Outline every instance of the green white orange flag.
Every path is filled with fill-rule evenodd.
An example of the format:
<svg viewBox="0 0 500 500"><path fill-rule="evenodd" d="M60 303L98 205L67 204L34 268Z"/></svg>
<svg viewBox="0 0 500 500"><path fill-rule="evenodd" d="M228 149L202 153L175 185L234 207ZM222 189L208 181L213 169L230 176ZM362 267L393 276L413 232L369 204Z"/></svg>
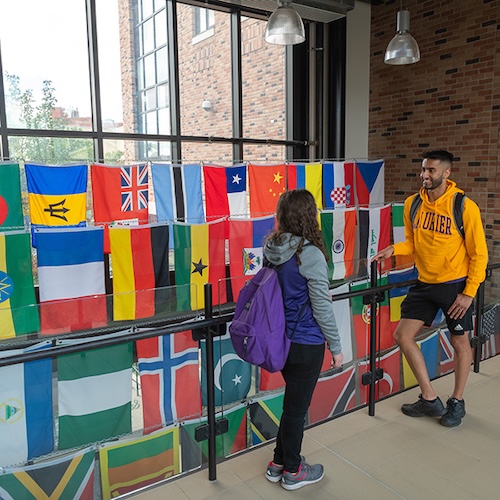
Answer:
<svg viewBox="0 0 500 500"><path fill-rule="evenodd" d="M30 235L24 231L0 232L0 340L30 333L35 333L39 331L39 315L33 283L30 241Z"/></svg>
<svg viewBox="0 0 500 500"><path fill-rule="evenodd" d="M171 427L149 434L145 437L123 440L103 445L99 451L102 491L102 499L107 500L122 495L173 476L180 473L179 427Z"/></svg>
<svg viewBox="0 0 500 500"><path fill-rule="evenodd" d="M59 357L57 370L58 378L59 438L59 450L85 445L131 432L132 365L133 343L127 343L114 346L100 348L62 356Z"/></svg>
<svg viewBox="0 0 500 500"><path fill-rule="evenodd" d="M0 231L9 231L19 229L24 226L23 219L22 204L20 184L20 173L18 164L0 163Z"/></svg>
<svg viewBox="0 0 500 500"><path fill-rule="evenodd" d="M225 238L225 219L203 224L192 224L174 223L174 246L175 276L178 310L194 310L204 308L204 286L207 282L212 284L213 304L227 303L226 294Z"/></svg>

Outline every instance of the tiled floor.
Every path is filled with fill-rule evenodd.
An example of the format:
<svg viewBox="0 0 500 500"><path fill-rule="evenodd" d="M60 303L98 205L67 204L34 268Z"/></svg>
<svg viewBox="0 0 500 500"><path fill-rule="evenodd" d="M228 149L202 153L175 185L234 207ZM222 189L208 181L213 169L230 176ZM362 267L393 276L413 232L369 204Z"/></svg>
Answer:
<svg viewBox="0 0 500 500"><path fill-rule="evenodd" d="M267 481L263 474L272 452L273 443L229 459L217 466L217 481L208 481L208 468L133 495L134 500L170 499L175 500L227 499L233 500L308 498L316 500L337 499L426 499L500 499L500 355L481 363L480 374L471 373L465 395L467 415L462 425L452 429L441 426L436 418L408 418L400 412L401 403L415 401L419 392L416 388L377 403L374 417L369 417L367 407L306 431L302 452L311 463L322 462L326 472L324 479L319 483L291 492ZM447 399L453 385L453 376L449 375L434 381L434 387L443 400Z"/></svg>

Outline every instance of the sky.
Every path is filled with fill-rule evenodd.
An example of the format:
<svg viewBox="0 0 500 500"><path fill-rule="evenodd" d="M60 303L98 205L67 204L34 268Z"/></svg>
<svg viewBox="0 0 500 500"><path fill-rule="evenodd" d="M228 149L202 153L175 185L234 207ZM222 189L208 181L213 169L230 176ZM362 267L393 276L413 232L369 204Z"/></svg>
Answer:
<svg viewBox="0 0 500 500"><path fill-rule="evenodd" d="M40 99L43 80L51 80L58 101L57 105L67 109L78 108L80 116L90 116L91 110L89 83L89 65L87 51L85 0L0 0L0 40L4 73L14 74L20 77L21 90L33 89L36 100ZM103 99L103 117L121 121L122 115L119 51L119 40L117 14L117 0L97 0L97 13L101 20L98 26L99 60L101 77L101 90Z"/></svg>

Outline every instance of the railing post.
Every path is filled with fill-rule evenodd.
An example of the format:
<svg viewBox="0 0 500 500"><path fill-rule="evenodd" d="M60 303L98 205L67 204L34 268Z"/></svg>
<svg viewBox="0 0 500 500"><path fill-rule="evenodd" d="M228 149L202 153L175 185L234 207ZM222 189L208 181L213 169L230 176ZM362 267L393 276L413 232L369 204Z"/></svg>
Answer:
<svg viewBox="0 0 500 500"><path fill-rule="evenodd" d="M481 359L482 347L483 342L484 344L483 333L483 314L484 308L485 286L485 282L482 282L479 287L476 297L475 312L476 319L475 332L475 336L471 340L471 344L474 348L474 372L479 374L479 368Z"/></svg>
<svg viewBox="0 0 500 500"><path fill-rule="evenodd" d="M363 296L363 304L370 305L370 329L369 352L369 370L362 375L362 385L369 385L369 399L368 403L370 416L375 416L375 394L376 382L383 377L383 369L376 367L376 340L377 326L376 322L377 312L377 304L384 300L385 292L377 293L371 293ZM377 285L377 274L378 270L376 261L372 261L370 271L371 273L370 286L373 290Z"/></svg>
<svg viewBox="0 0 500 500"><path fill-rule="evenodd" d="M369 416L375 416L375 390L377 377L376 376L376 327L377 305L377 297L375 293L371 294L370 329L370 341L369 362L371 375L369 395ZM377 285L377 271L378 273L377 265L378 265L377 261L372 261L371 266L371 275L370 286L374 289Z"/></svg>
<svg viewBox="0 0 500 500"><path fill-rule="evenodd" d="M212 481L216 480L216 427L215 412L214 365L214 344L213 335L211 329L207 327L206 344L206 383L207 405L208 429L208 454L209 480ZM205 319L209 319L213 317L212 299L212 285L207 282L204 286L205 314Z"/></svg>

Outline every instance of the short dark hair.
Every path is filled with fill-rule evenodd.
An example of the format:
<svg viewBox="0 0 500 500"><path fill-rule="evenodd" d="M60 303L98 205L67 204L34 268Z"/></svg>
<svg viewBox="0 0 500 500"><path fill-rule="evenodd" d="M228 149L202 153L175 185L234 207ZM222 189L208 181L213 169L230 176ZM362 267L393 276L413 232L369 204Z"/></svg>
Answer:
<svg viewBox="0 0 500 500"><path fill-rule="evenodd" d="M440 161L449 163L451 166L453 163L453 155L449 152L445 150L432 150L430 151L424 152L422 156L425 159L431 159L438 160Z"/></svg>

